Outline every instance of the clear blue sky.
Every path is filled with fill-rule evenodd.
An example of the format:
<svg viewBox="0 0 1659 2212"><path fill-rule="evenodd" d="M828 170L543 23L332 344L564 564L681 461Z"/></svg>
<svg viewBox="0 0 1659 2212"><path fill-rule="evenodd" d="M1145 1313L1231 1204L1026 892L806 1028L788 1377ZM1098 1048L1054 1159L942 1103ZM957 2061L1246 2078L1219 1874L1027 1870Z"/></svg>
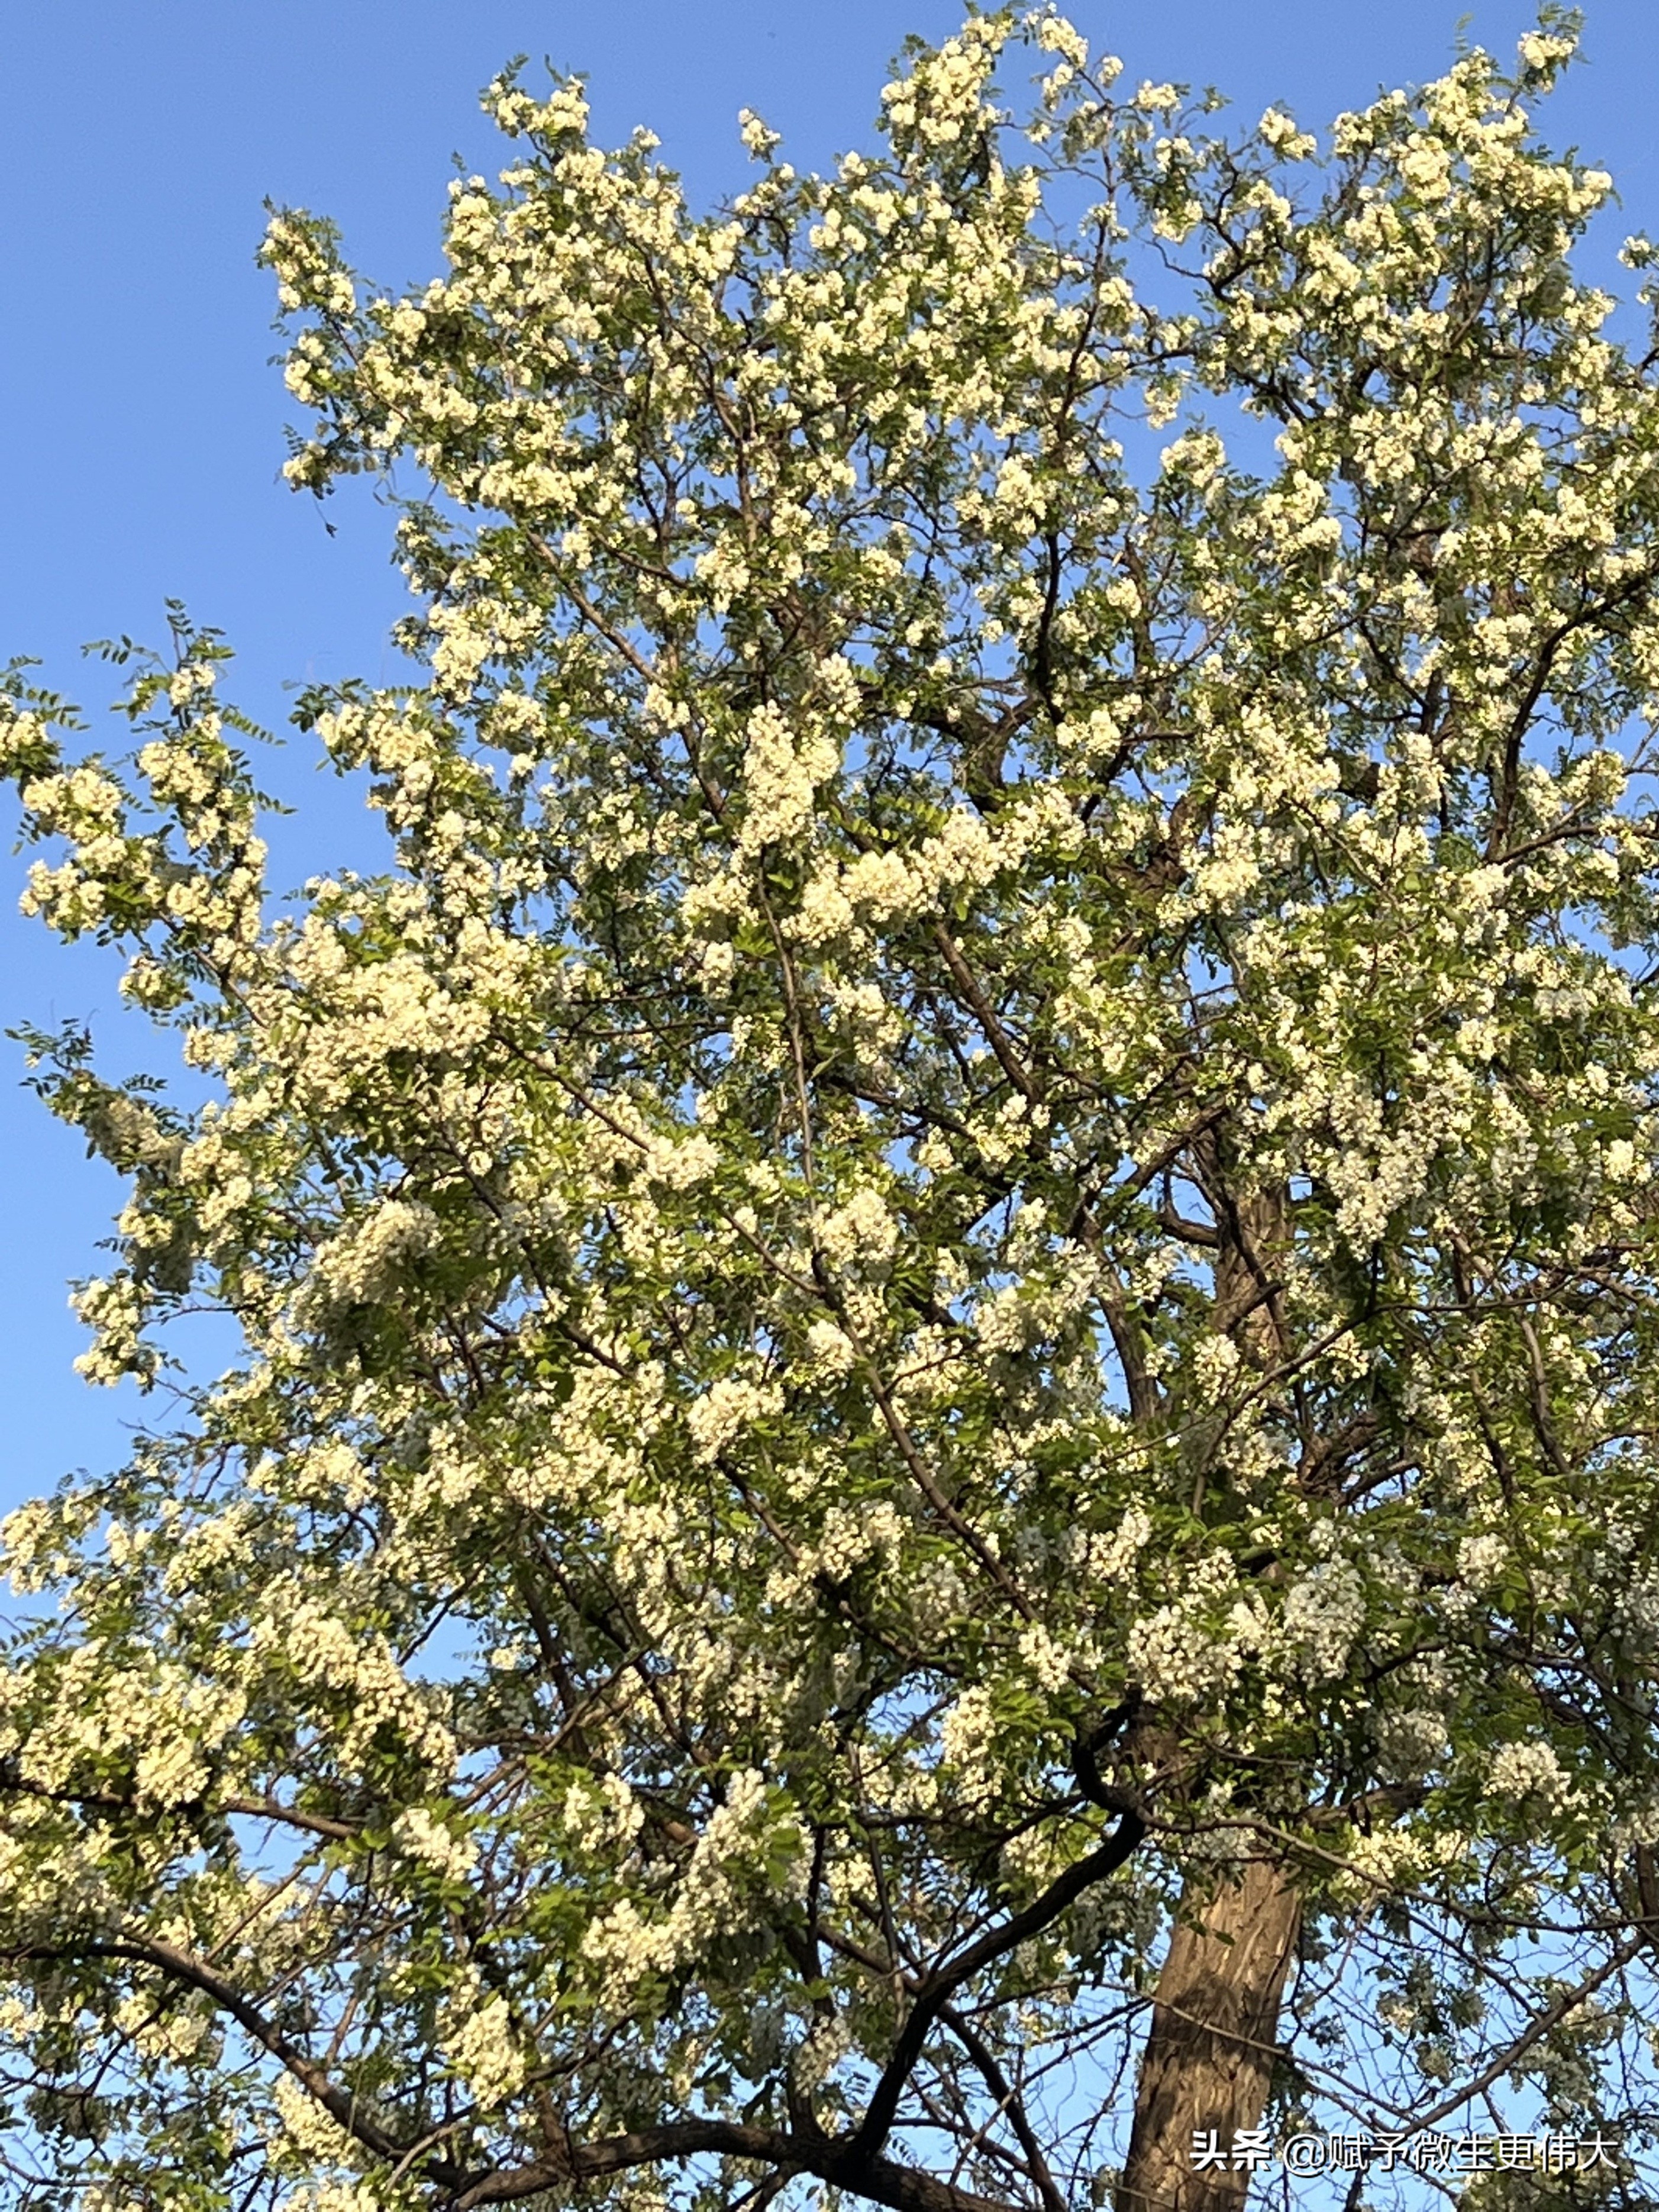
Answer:
<svg viewBox="0 0 1659 2212"><path fill-rule="evenodd" d="M700 198L717 198L745 175L734 116L746 104L784 131L800 167L866 141L885 64L908 29L943 35L957 10L931 0L3 0L7 93L0 246L0 441L5 502L0 655L37 653L61 689L91 693L76 651L91 635L160 636L167 596L225 629L242 656L235 696L270 724L283 720L285 679L380 673L401 590L386 564L386 520L366 501L335 503L336 537L277 480L289 404L272 368L270 284L252 265L266 197L334 216L356 265L387 287L435 274L437 222L452 152L480 168L501 165L473 95L506 58L520 51L588 74L597 132L611 140L647 122ZM134 1401L79 1385L70 1367L82 1340L64 1304L67 1279L93 1271L118 1195L115 1177L18 1088L18 1048L0 1043L0 1510L75 1468L117 1459ZM1389 84L1431 76L1450 58L1464 0L1075 0L1073 18L1140 76L1217 83L1251 120L1273 100L1316 126ZM1554 133L1615 173L1626 228L1659 228L1659 0L1591 0L1584 65L1554 104ZM131 1066L143 1042L118 1019L111 971L94 953L66 954L14 912L22 861L0 860L0 1023L91 1016L117 1066ZM309 810L280 844L295 876L367 850L346 793L312 775L299 750L270 780ZM1469 35L1506 53L1533 11L1510 0L1481 0L1467 18Z"/></svg>

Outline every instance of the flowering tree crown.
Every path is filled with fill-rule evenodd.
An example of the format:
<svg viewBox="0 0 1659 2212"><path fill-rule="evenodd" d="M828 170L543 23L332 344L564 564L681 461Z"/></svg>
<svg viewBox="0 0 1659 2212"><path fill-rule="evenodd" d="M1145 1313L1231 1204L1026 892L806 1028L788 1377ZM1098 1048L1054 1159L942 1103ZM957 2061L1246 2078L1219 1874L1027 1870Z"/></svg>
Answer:
<svg viewBox="0 0 1659 2212"><path fill-rule="evenodd" d="M320 879L275 916L219 639L176 617L171 655L135 664L129 763L84 754L69 708L13 670L0 738L39 860L27 902L53 930L120 946L129 998L179 1034L201 1102L102 1079L79 1032L33 1038L40 1091L130 1182L113 1268L79 1291L93 1381L136 1375L170 1408L121 1471L13 1514L3 1535L13 1583L64 1601L16 1638L0 1711L0 2018L25 2145L65 2204L468 2208L605 2186L628 2203L756 2202L812 2179L906 2212L1065 2206L1125 2155L1116 2078L1182 1912L1266 1868L1296 1999L1259 2092L1284 2111L1442 2119L1479 2087L1569 2127L1641 2106L1641 1964L1655 1932L1659 1627L1652 725L1659 694L1659 386L1570 258L1609 180L1542 147L1531 113L1572 48L1564 21L1310 135L1277 109L1239 135L1171 86L1127 87L1057 15L978 15L885 88L878 149L801 177L750 116L751 186L703 218L641 133L617 153L590 145L580 83L490 88L513 166L452 186L443 277L398 300L363 291L325 222L280 212L264 248L290 325L297 487L368 471L394 495L417 683L309 691L299 716L386 817L386 872ZM246 1357L207 1386L169 1363L164 1323L207 1302L235 1317ZM1023 63L1041 73L1023 123L1003 105Z"/></svg>

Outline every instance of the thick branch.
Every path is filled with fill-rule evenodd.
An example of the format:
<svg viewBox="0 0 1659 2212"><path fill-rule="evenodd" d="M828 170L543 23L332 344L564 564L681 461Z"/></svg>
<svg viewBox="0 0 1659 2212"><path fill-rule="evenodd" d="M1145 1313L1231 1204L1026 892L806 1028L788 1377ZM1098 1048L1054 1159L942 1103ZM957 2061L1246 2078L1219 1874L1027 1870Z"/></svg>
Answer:
<svg viewBox="0 0 1659 2212"><path fill-rule="evenodd" d="M896 2212L1008 2212L1008 2207L887 2159L859 2155L854 2143L823 2136L813 2139L757 2126L714 2120L672 2124L572 2147L567 2162L546 2161L510 2169L474 2183L451 2199L451 2212L475 2212L475 2208L517 2201L570 2181L594 2180L647 2165L711 2155L740 2159L769 2166L781 2177L802 2172Z"/></svg>
<svg viewBox="0 0 1659 2212"><path fill-rule="evenodd" d="M645 2166L712 2155L751 2160L769 2166L781 2177L803 2172L895 2212L1010 2212L1007 2206L860 2148L855 2139L799 2136L729 2121L681 2122L562 2148L558 2157L485 2174L468 2174L449 2160L427 2160L427 2177L448 2191L447 2212L473 2212L473 2208L519 2201L550 2188L605 2177ZM208 1997L291 2074L344 2131L380 2160L406 2168L410 2152L275 2027L250 2000L200 1960L156 1938L25 1946L3 1954L14 1961L102 1958L147 1966ZM1030 1917L1029 1912L1009 1923L1010 1931Z"/></svg>
<svg viewBox="0 0 1659 2212"><path fill-rule="evenodd" d="M852 2144L860 2159L873 2160L893 2126L901 2097L933 2027L956 1990L1050 1924L1091 1886L1112 1875L1127 1861L1145 1834L1145 1824L1133 1813L1125 1813L1107 1840L1063 1873L1039 1898L925 1976Z"/></svg>
<svg viewBox="0 0 1659 2212"><path fill-rule="evenodd" d="M1033 1102L1038 1096L1036 1085L1017 1054L1009 1037L957 945L943 923L934 923L932 933L956 984L981 1026L1003 1072L1024 1098Z"/></svg>

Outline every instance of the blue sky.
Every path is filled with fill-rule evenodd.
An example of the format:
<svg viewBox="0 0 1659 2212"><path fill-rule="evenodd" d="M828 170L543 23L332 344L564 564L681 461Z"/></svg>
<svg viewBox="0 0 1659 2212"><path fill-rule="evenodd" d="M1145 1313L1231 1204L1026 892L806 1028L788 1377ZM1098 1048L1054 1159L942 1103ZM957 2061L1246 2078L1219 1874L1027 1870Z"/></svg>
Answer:
<svg viewBox="0 0 1659 2212"><path fill-rule="evenodd" d="M383 515L367 500L336 503L336 536L278 481L289 404L271 366L270 286L252 264L266 197L332 215L356 266L388 288L435 274L437 222L453 153L479 168L501 166L474 94L508 57L523 52L588 74L597 133L611 140L646 122L701 200L732 190L746 173L734 117L747 104L782 131L800 167L866 141L886 64L908 29L942 36L959 11L933 0L8 0L3 16L8 78L0 222L0 479L6 491L0 654L36 653L59 689L96 696L76 648L93 635L161 636L167 596L228 632L241 659L233 695L269 725L283 722L286 681L390 672L384 636L401 603ZM116 1179L21 1090L18 1048L0 1045L0 1510L73 1468L118 1459L136 1401L80 1385L70 1367L82 1339L64 1303L67 1279L93 1271L118 1197ZM1465 0L1075 1L1073 18L1139 76L1217 83L1250 119L1276 100L1316 126L1388 84L1431 76L1450 58ZM1659 228L1659 20L1655 0L1603 0L1589 7L1585 62L1553 106L1553 134L1613 170L1623 195L1622 228ZM118 1066L139 1065L145 1042L117 1016L112 969L92 951L65 952L14 912L24 862L0 859L0 1024L90 1017ZM295 876L368 850L349 793L313 775L299 740L269 781L307 810L278 843ZM1466 15L1468 35L1505 52L1534 12L1509 0L1485 0Z"/></svg>

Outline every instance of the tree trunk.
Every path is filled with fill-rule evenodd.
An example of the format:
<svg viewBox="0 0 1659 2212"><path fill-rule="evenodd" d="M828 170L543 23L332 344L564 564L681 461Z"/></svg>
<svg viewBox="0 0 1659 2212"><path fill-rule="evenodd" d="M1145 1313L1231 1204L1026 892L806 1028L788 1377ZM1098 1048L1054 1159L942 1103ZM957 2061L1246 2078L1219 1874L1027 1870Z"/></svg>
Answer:
<svg viewBox="0 0 1659 2212"><path fill-rule="evenodd" d="M1131 2141L1115 2212L1240 2212L1251 2180L1249 2167L1198 2166L1193 2160L1194 2137L1213 2137L1228 2152L1237 2130L1260 2126L1269 2087L1282 1994L1300 1923L1300 1898L1276 1867L1252 1861L1176 1927L1157 1987L1151 2028L1139 2069Z"/></svg>

